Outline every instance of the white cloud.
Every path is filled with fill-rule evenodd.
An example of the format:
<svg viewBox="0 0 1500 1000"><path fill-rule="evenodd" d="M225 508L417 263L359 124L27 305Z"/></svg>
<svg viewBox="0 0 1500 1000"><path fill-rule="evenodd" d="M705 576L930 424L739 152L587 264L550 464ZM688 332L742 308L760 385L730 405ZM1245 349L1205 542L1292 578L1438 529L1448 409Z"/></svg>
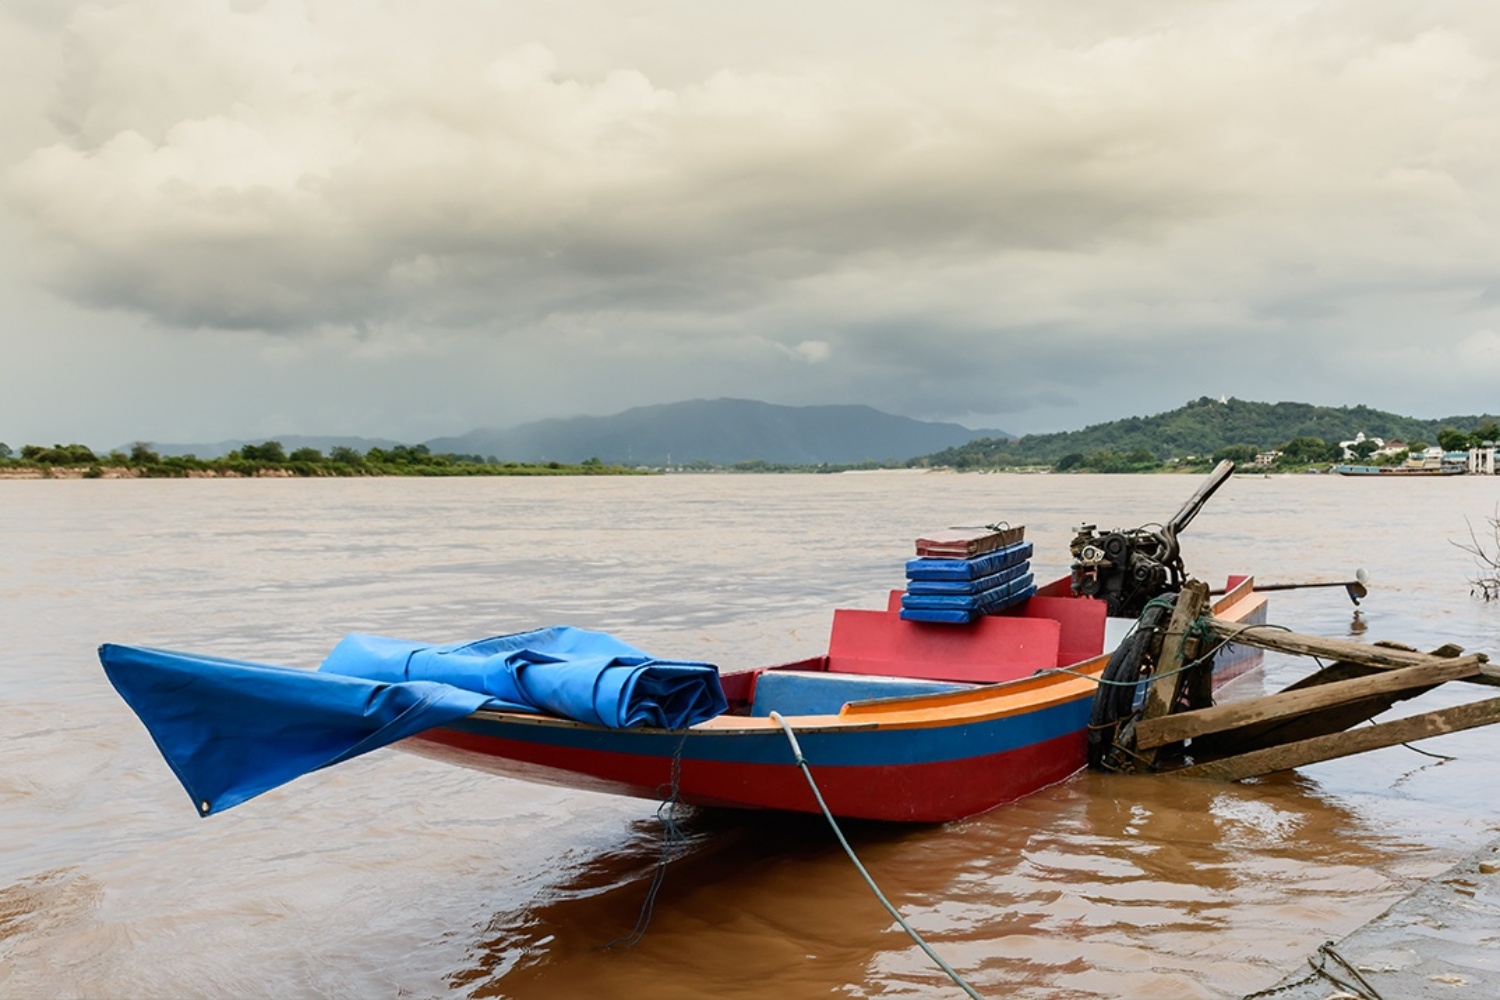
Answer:
<svg viewBox="0 0 1500 1000"><path fill-rule="evenodd" d="M794 356L810 364L818 364L828 361L832 356L832 348L827 342L816 340L801 341L791 349Z"/></svg>
<svg viewBox="0 0 1500 1000"><path fill-rule="evenodd" d="M734 387L751 373L809 403L842 392L924 413L998 413L1095 398L1102 373L1189 343L1361 353L1371 369L1400 356L1414 332L1390 318L1428 316L1421 329L1464 352L1474 321L1458 303L1478 298L1500 268L1496 188L1500 172L1500 11L1477 1L1380 12L1356 3L1213 4L1152 0L1086 9L1031 1L1000 8L975 2L791 5L713 10L689 2L367 4L281 0L227 7L170 0L77 5L51 59L28 62L32 118L7 117L7 204L31 229L29 272L75 302L213 336L215 330L263 331L308 342L276 350L277 363L333 357L332 343L362 358L473 356L485 339L516 360L556 335L641 364L643 394L683 382ZM984 364L1029 373L1024 386L999 389ZM677 366L676 382L657 385L649 373ZM46 115L58 131L43 142L34 123Z"/></svg>

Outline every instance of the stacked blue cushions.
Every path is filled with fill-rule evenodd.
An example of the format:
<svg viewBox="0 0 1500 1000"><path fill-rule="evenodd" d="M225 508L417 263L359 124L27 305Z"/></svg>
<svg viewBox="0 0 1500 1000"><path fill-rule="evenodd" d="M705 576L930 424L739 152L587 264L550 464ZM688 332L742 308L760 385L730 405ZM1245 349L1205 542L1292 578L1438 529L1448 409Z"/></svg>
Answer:
<svg viewBox="0 0 1500 1000"><path fill-rule="evenodd" d="M959 624L967 623L982 615L998 611L1029 598L1036 590L1030 564L1033 547L1031 542L1022 541L985 554L969 558L915 558L906 563L907 589L903 596L900 617L907 620Z"/></svg>

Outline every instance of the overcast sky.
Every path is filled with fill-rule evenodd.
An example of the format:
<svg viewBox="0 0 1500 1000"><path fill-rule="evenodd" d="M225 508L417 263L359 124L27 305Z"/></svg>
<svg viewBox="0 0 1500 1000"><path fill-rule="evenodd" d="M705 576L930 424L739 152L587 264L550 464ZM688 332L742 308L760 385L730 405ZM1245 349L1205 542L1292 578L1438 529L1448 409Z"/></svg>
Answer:
<svg viewBox="0 0 1500 1000"><path fill-rule="evenodd" d="M357 434L406 440L683 399L734 396L787 404L861 403L904 415L1033 433L1164 411L1203 395L1377 407L1423 418L1500 409L1500 5L1488 0L1449 3L970 0L591 0L253 1L0 2L0 442L119 444L298 434Z"/></svg>

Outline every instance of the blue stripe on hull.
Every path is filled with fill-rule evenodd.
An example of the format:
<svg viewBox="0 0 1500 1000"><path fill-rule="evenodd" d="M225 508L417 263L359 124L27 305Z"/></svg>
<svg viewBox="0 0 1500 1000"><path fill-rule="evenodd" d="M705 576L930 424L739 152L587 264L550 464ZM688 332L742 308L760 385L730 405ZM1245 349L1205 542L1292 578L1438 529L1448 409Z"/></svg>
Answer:
<svg viewBox="0 0 1500 1000"><path fill-rule="evenodd" d="M925 728L844 729L832 732L799 731L798 738L809 761L832 766L896 766L945 762L1005 752L1050 740L1085 729L1093 700L1089 697L1031 712L978 722ZM682 732L611 731L567 726L549 726L470 717L443 727L468 734L599 752L671 758L681 743L683 759L730 763L787 764L790 750L785 737L779 730L753 733L690 729L684 742Z"/></svg>

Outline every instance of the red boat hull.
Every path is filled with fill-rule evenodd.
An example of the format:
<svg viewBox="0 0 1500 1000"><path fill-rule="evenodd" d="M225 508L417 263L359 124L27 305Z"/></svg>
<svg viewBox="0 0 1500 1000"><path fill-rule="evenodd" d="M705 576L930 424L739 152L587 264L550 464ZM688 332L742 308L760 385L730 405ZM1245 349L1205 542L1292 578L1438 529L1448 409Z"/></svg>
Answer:
<svg viewBox="0 0 1500 1000"><path fill-rule="evenodd" d="M1015 680L910 696L848 702L830 713L788 717L807 763L831 812L842 817L908 822L942 822L977 814L1062 780L1086 766L1086 727L1097 680L1108 658L1100 654L1065 669L1027 670ZM450 725L427 731L398 744L404 749L444 761L523 780L661 800L676 794L679 801L704 806L815 812L819 810L782 728L764 715L724 715L686 730L608 729L537 715L483 710ZM1264 621L1265 599L1242 577L1215 604L1215 614L1231 620ZM1259 652L1245 647L1231 647L1218 656L1216 676L1233 676L1258 661ZM792 666L838 680L837 665L825 657ZM760 671L726 677L726 687L753 689ZM861 642L868 646L872 620L860 617ZM972 657L955 669L972 670L984 657Z"/></svg>

